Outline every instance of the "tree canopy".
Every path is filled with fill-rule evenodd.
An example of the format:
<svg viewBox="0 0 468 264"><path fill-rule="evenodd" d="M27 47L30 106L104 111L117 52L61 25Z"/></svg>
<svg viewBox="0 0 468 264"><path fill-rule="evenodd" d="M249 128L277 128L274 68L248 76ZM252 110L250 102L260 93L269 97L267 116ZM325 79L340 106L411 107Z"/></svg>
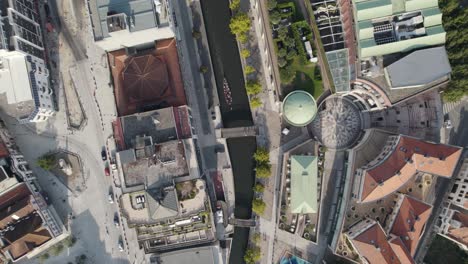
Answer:
<svg viewBox="0 0 468 264"><path fill-rule="evenodd" d="M55 163L55 158L51 155L44 155L37 160L37 165L43 169L46 170L50 170L54 167Z"/></svg>
<svg viewBox="0 0 468 264"><path fill-rule="evenodd" d="M255 68L249 65L246 65L244 69L244 73L247 75L248 75L255 72Z"/></svg>
<svg viewBox="0 0 468 264"><path fill-rule="evenodd" d="M446 38L446 47L452 69L452 78L448 86L448 88L444 93L444 99L448 101L456 101L468 93L468 60L464 59L468 56L468 8L463 8L460 1L456 0L439 0L439 7L441 8L443 15L443 24L444 28L447 33Z"/></svg>
<svg viewBox="0 0 468 264"><path fill-rule="evenodd" d="M277 0L268 0L267 4L268 10L274 10L272 9L276 8L277 4Z"/></svg>
<svg viewBox="0 0 468 264"><path fill-rule="evenodd" d="M266 206L265 202L261 199L257 198L258 199L254 199L252 203L252 211L258 215L262 215L264 213Z"/></svg>
<svg viewBox="0 0 468 264"><path fill-rule="evenodd" d="M251 22L250 19L246 13L240 12L236 14L231 18L229 26L232 33L236 35L244 34L245 33L249 31L251 26Z"/></svg>
<svg viewBox="0 0 468 264"><path fill-rule="evenodd" d="M251 108L253 108L254 109L259 107L263 105L262 104L261 100L257 97L252 97L250 100L250 104Z"/></svg>
<svg viewBox="0 0 468 264"><path fill-rule="evenodd" d="M240 54L243 58L247 58L250 57L251 53L250 52L248 49L242 49L240 53Z"/></svg>
<svg viewBox="0 0 468 264"><path fill-rule="evenodd" d="M232 0L229 6L232 11L237 11L239 9L240 5L240 0Z"/></svg>
<svg viewBox="0 0 468 264"><path fill-rule="evenodd" d="M277 24L281 21L281 17L280 13L276 10L275 10L271 12L269 16L270 17L270 21L271 23L276 25Z"/></svg>
<svg viewBox="0 0 468 264"><path fill-rule="evenodd" d="M269 152L266 148L262 147L257 147L257 148L254 154L254 158L257 163L269 163Z"/></svg>
<svg viewBox="0 0 468 264"><path fill-rule="evenodd" d="M254 186L253 189L254 192L261 193L263 192L265 188L262 184L257 182Z"/></svg>
<svg viewBox="0 0 468 264"><path fill-rule="evenodd" d="M262 87L260 83L257 81L256 81L251 80L247 82L246 86L246 90L248 95L254 95L258 94L262 91Z"/></svg>
<svg viewBox="0 0 468 264"><path fill-rule="evenodd" d="M258 164L255 169L256 171L256 177L263 178L267 178L271 176L271 165L269 163L265 164L261 163L263 164Z"/></svg>

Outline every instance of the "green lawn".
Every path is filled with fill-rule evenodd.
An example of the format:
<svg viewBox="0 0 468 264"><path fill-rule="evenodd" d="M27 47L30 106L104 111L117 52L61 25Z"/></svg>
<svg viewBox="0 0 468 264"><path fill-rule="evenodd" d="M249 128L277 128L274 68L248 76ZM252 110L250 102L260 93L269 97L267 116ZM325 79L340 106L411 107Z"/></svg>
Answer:
<svg viewBox="0 0 468 264"><path fill-rule="evenodd" d="M314 71L316 65L311 63L305 66L300 65L297 59L293 62L292 67L296 72L296 76L292 83L293 87L293 90L304 90L310 93L316 100L323 92L322 80L314 80Z"/></svg>
<svg viewBox="0 0 468 264"><path fill-rule="evenodd" d="M429 249L427 254L424 259L424 262L431 264L449 264L453 263L462 264L468 264L468 255L454 243L447 239L439 235L438 234L433 241Z"/></svg>

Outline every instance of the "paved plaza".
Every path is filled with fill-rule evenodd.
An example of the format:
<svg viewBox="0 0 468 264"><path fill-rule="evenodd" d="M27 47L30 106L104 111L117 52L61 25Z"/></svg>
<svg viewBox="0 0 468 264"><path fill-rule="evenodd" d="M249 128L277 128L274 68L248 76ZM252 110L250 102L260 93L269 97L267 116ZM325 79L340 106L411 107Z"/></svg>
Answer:
<svg viewBox="0 0 468 264"><path fill-rule="evenodd" d="M360 111L356 105L350 100L344 97L337 96L333 96L326 99L319 107L319 112L317 116L310 126L313 135L323 144L328 148L337 149L343 149L352 146L360 136L362 129L362 119Z"/></svg>

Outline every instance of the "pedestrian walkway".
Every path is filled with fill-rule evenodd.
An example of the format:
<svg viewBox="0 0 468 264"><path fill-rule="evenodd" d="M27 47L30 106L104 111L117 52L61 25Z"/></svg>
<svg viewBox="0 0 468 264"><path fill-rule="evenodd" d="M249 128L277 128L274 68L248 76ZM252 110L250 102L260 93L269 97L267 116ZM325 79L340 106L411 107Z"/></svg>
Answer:
<svg viewBox="0 0 468 264"><path fill-rule="evenodd" d="M463 97L463 98L457 101L453 102L443 102L443 114L445 115L451 112L459 106L464 102L468 101L468 97L466 96Z"/></svg>

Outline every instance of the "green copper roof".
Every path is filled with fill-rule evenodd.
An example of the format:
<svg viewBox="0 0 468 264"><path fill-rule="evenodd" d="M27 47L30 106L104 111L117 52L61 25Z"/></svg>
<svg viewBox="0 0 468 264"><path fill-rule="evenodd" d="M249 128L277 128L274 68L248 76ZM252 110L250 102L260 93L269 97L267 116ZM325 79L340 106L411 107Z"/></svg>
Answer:
<svg viewBox="0 0 468 264"><path fill-rule="evenodd" d="M299 91L294 91L287 95L283 101L282 111L286 121L292 125L297 126L304 126L310 123L314 119L317 112L317 106L315 101L313 97L308 93L304 91L298 90Z"/></svg>
<svg viewBox="0 0 468 264"><path fill-rule="evenodd" d="M313 156L302 156L294 155L290 157L291 161L291 204L290 208L292 213L302 214L309 213L316 213L318 209L317 200L317 174L318 170L317 163L317 157Z"/></svg>

